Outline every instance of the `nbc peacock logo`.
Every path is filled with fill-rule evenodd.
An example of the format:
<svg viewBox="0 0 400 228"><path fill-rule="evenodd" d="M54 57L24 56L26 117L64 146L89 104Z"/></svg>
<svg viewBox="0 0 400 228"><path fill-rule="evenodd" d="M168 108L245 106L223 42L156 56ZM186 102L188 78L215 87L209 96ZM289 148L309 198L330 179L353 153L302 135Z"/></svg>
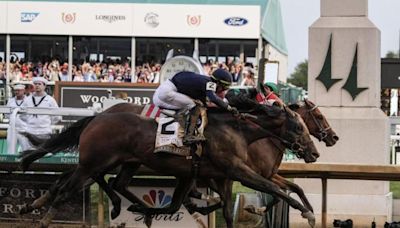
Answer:
<svg viewBox="0 0 400 228"><path fill-rule="evenodd" d="M149 191L149 193L143 195L143 197L142 197L145 203L152 207L162 208L166 207L170 204L172 200L172 196L167 194L166 194L164 190L159 190L157 191L153 189Z"/></svg>

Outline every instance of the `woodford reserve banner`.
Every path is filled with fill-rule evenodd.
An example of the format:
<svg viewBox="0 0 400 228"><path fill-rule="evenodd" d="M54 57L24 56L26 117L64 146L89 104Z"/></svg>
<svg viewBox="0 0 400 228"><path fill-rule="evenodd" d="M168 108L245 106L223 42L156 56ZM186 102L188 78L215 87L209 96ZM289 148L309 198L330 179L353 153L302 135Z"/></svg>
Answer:
<svg viewBox="0 0 400 228"><path fill-rule="evenodd" d="M18 212L24 204L31 203L46 192L49 188L59 176L57 175L31 174L0 174L0 222L2 223L10 222L19 227L16 223L21 223L22 227L34 227L32 223L33 221L37 221L43 218L49 208L49 204L28 214L20 216ZM83 224L88 224L90 215L89 210L89 193L88 190L74 195L72 199L62 205L59 212L53 220L54 223Z"/></svg>
<svg viewBox="0 0 400 228"><path fill-rule="evenodd" d="M147 84L125 83L101 83L91 82L87 83L75 82L57 82L55 88L54 95L60 107L88 108L93 106L93 103L101 102L108 98L109 94L108 90L111 91L113 97L120 96L118 95L126 96L127 101L139 105L143 105L152 103L152 97L159 84Z"/></svg>

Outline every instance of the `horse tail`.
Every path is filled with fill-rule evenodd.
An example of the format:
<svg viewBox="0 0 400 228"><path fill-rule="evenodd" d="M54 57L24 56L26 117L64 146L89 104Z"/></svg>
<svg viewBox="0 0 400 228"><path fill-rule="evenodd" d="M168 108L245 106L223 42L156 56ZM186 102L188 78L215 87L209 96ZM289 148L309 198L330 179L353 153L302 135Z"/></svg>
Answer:
<svg viewBox="0 0 400 228"><path fill-rule="evenodd" d="M56 154L62 151L64 152L69 151L75 151L79 143L79 139L82 132L85 128L96 116L90 116L82 119L74 123L69 127L58 134L52 134L50 138L40 145L38 148L30 150L23 151L20 156L21 158L21 168L24 172L27 170L31 163L43 157L48 153Z"/></svg>
<svg viewBox="0 0 400 228"><path fill-rule="evenodd" d="M35 147L37 147L44 143L46 140L45 138L39 137L33 134L27 132L24 132L20 133L20 134L26 137L30 143L31 144Z"/></svg>

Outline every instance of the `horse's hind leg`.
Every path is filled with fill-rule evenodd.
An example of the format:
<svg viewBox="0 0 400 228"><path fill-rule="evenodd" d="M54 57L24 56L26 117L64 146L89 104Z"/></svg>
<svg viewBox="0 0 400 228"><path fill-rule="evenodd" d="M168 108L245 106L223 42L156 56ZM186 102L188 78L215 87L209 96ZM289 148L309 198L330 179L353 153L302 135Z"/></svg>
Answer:
<svg viewBox="0 0 400 228"><path fill-rule="evenodd" d="M66 182L60 187L58 192L48 211L45 216L41 219L40 224L41 227L48 227L57 212L59 207L67 200L72 196L81 190L82 190L86 181L92 174L84 167L78 165L74 172Z"/></svg>
<svg viewBox="0 0 400 228"><path fill-rule="evenodd" d="M50 186L49 190L45 192L46 193L42 195L31 204L28 204L22 207L19 212L21 215L29 213L36 209L38 209L42 207L47 203L54 199L60 187L61 186L65 183L72 174L74 170L72 169L61 174L60 176L52 186Z"/></svg>
<svg viewBox="0 0 400 228"><path fill-rule="evenodd" d="M303 190L301 187L294 183L287 180L281 176L277 174L276 174L272 176L272 181L282 188L283 189L288 190L294 192L298 195L302 202L304 206L313 212L313 208L305 195Z"/></svg>
<svg viewBox="0 0 400 228"><path fill-rule="evenodd" d="M106 182L104 178L104 174L102 174L94 177L92 177L99 185L104 191L110 199L112 203L113 207L112 211L111 212L111 218L114 219L119 216L121 209L121 199L113 190L110 185Z"/></svg>
<svg viewBox="0 0 400 228"><path fill-rule="evenodd" d="M143 207L147 207L144 203L131 192L128 189L129 184L132 178L132 177L141 165L142 164L134 163L126 163L122 164L121 169L112 183L109 183L112 187L114 189L119 193L122 195L131 202L131 203L140 205ZM119 212L120 211L120 207L118 208L114 207L113 211L115 210Z"/></svg>

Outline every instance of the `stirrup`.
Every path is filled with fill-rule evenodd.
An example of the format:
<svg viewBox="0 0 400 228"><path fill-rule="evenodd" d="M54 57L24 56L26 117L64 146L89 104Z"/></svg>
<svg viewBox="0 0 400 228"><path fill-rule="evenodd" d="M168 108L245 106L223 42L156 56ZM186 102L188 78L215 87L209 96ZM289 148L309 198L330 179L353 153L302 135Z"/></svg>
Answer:
<svg viewBox="0 0 400 228"><path fill-rule="evenodd" d="M186 145L191 145L196 143L205 142L206 140L206 138L205 137L200 135L196 136L190 135L188 135L183 138L183 144Z"/></svg>

